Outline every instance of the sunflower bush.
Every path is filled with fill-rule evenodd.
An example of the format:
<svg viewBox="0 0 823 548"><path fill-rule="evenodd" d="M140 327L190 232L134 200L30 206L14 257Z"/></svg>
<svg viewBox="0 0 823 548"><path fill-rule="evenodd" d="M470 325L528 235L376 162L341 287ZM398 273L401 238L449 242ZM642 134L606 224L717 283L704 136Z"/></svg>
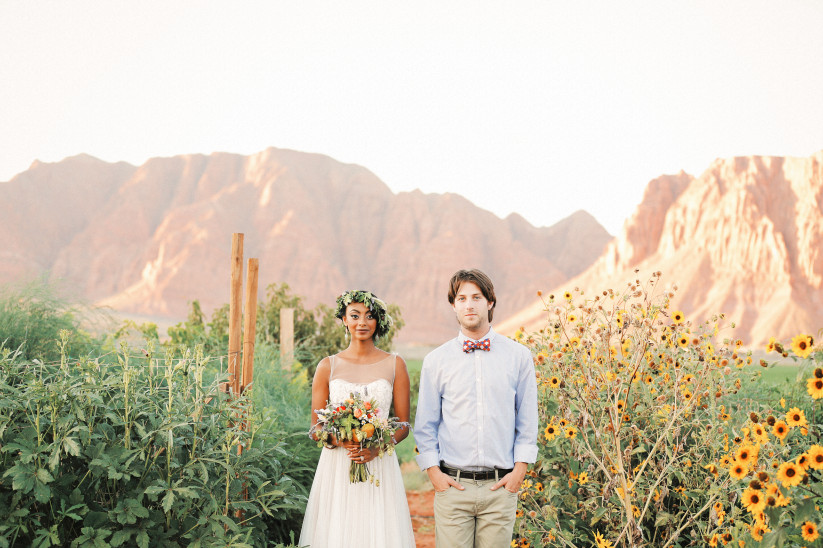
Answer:
<svg viewBox="0 0 823 548"><path fill-rule="evenodd" d="M731 514L735 517L734 537L743 545L777 547L818 545L820 522L820 505L823 498L823 447L821 439L820 400L823 396L823 350L814 348L813 336L802 334L793 338L790 345L785 346L771 338L766 349L798 360L798 386L786 392L760 416L752 412L747 422L741 425L728 452L723 455L718 463L733 481L731 492L736 504Z"/></svg>
<svg viewBox="0 0 823 548"><path fill-rule="evenodd" d="M680 311L669 310L676 288L661 289L659 272L645 282L634 280L622 291L608 290L590 297L577 290L546 298L547 327L529 335L519 331L516 337L531 347L535 356L541 424L538 459L523 484L514 546L705 546L715 537L727 543L732 537L726 515L734 498L730 488L738 482L719 466L720 456L732 450L735 437L731 424L748 409L760 409L759 402L736 393L757 375L750 354L741 352L742 341L719 337L724 319L721 314L702 324L691 323Z"/></svg>

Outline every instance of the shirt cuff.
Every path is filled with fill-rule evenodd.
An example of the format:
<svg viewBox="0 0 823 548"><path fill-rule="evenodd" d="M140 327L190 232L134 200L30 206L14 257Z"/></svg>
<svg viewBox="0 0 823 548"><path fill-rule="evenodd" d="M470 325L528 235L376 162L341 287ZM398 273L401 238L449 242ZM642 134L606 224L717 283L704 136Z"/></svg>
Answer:
<svg viewBox="0 0 823 548"><path fill-rule="evenodd" d="M536 462L538 451L537 445L525 444L523 445L515 445L513 453L514 455L514 462L523 462L528 464L532 464Z"/></svg>
<svg viewBox="0 0 823 548"><path fill-rule="evenodd" d="M437 453L433 452L429 452L427 453L422 453L416 456L416 461L420 468L420 469L424 471L429 468L433 466L439 466L439 457Z"/></svg>

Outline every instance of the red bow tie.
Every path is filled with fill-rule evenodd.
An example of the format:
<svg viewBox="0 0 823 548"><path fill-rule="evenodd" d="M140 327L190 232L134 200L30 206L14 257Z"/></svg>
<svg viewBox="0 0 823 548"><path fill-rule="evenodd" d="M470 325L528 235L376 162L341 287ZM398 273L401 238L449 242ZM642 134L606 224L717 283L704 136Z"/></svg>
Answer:
<svg viewBox="0 0 823 548"><path fill-rule="evenodd" d="M463 346L463 351L467 353L477 350L490 351L490 339L486 338L486 339L476 342L468 339L464 341Z"/></svg>

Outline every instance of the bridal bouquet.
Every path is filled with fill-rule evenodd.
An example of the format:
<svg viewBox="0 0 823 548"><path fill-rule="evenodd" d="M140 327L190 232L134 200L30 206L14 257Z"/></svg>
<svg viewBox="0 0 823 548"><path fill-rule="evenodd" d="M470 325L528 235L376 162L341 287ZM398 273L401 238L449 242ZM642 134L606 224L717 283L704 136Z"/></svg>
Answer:
<svg viewBox="0 0 823 548"><path fill-rule="evenodd" d="M379 418L376 400L364 400L359 394L351 393L349 398L337 404L327 403L326 408L315 410L319 420L312 430L318 434L318 446L322 447L332 434L340 440L351 440L359 443L361 447L379 448L381 457L386 451L390 455L394 450L394 444L391 437L394 432L409 423L401 423L397 417L386 419ZM378 485L380 484L368 473L367 463L352 461L350 467L350 483L371 481Z"/></svg>

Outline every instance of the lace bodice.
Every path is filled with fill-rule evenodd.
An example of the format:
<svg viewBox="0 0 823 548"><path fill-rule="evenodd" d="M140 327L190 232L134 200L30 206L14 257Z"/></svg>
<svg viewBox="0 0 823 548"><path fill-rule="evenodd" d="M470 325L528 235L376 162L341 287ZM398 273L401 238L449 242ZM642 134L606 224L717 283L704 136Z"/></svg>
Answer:
<svg viewBox="0 0 823 548"><path fill-rule="evenodd" d="M359 394L365 399L376 399L378 407L378 416L387 419L392 402L394 377L396 358L395 354L391 354L376 363L367 365L355 364L335 355L330 357L331 365L331 372L329 384L329 400L334 403L339 403L349 397L351 393Z"/></svg>

